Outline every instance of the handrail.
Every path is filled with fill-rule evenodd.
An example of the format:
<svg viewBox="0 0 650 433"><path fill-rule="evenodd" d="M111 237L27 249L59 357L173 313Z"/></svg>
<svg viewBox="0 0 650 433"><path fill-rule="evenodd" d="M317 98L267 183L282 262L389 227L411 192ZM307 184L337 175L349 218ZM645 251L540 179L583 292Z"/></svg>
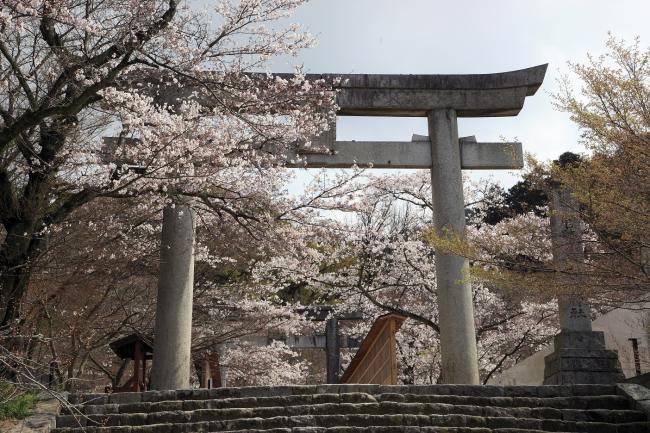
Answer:
<svg viewBox="0 0 650 433"><path fill-rule="evenodd" d="M379 317L373 324L371 328L353 359L341 378L340 383L345 384L355 383L397 385L397 367L395 334L400 328L406 317L395 314L388 314Z"/></svg>

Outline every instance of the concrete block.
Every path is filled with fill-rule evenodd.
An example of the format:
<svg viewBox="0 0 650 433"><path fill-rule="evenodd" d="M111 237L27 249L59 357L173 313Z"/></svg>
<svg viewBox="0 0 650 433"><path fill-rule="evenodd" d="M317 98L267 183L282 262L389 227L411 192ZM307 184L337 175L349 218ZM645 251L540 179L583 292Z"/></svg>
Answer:
<svg viewBox="0 0 650 433"><path fill-rule="evenodd" d="M631 383L618 383L617 386L618 394L625 396L635 401L650 401L650 389L637 384Z"/></svg>
<svg viewBox="0 0 650 433"><path fill-rule="evenodd" d="M141 402L142 397L142 393L136 392L129 392L125 393L118 393L110 394L108 400L109 403L118 404L133 403L137 403Z"/></svg>
<svg viewBox="0 0 650 433"><path fill-rule="evenodd" d="M572 389L570 386L556 385L548 385L539 387L538 392L538 396L541 398L564 397L568 397L572 395L571 393Z"/></svg>
<svg viewBox="0 0 650 433"><path fill-rule="evenodd" d="M317 387L317 393L320 394L330 394L334 393L337 394L340 392L341 386L345 387L345 385L319 385Z"/></svg>
<svg viewBox="0 0 650 433"><path fill-rule="evenodd" d="M85 426L87 421L85 417L76 415L64 415L56 417L56 427L59 428L69 427L72 428L83 426Z"/></svg>
<svg viewBox="0 0 650 433"><path fill-rule="evenodd" d="M615 424L597 423L580 422L576 422L575 424L576 431L586 432L588 431L592 431L600 433L617 433L618 428Z"/></svg>
<svg viewBox="0 0 650 433"><path fill-rule="evenodd" d="M650 418L650 400L645 400L641 401L637 401L635 404L636 409L644 412L648 417L649 420Z"/></svg>
<svg viewBox="0 0 650 433"><path fill-rule="evenodd" d="M341 395L337 393L320 393L312 396L312 404L337 403L341 401Z"/></svg>
<svg viewBox="0 0 650 433"><path fill-rule="evenodd" d="M192 394L194 390L192 389L178 389L174 391L174 395L173 400L192 400Z"/></svg>
<svg viewBox="0 0 650 433"><path fill-rule="evenodd" d="M89 405L82 408L84 414L89 415L114 414L119 413L118 406L117 404L105 404L103 405Z"/></svg>
<svg viewBox="0 0 650 433"><path fill-rule="evenodd" d="M293 395L306 395L313 394L317 393L317 386L313 385L302 385L300 386L292 386L291 389Z"/></svg>
<svg viewBox="0 0 650 433"><path fill-rule="evenodd" d="M571 386L572 394L574 396L591 396L612 395L616 395L617 391L616 385L598 384L576 384Z"/></svg>
<svg viewBox="0 0 650 433"><path fill-rule="evenodd" d="M237 397L239 394L237 388L214 388L210 389L208 394L210 399L220 399Z"/></svg>
<svg viewBox="0 0 650 433"><path fill-rule="evenodd" d="M145 405L150 405L151 409L149 410L144 410L140 411L148 413L154 411L170 411L185 410L185 403L193 402L197 402L202 403L198 400L187 400L185 401L165 401L153 403L145 403Z"/></svg>
<svg viewBox="0 0 650 433"><path fill-rule="evenodd" d="M177 394L175 390L163 390L159 391L149 391L142 393L141 400L143 402L155 402L171 400L177 400Z"/></svg>
<svg viewBox="0 0 650 433"><path fill-rule="evenodd" d="M542 419L540 422L540 430L545 431L571 431L572 427L573 427L572 423L557 419Z"/></svg>
<svg viewBox="0 0 650 433"><path fill-rule="evenodd" d="M545 362L544 385L579 384L614 384L624 379L617 353L604 348L604 337L602 332L562 332L555 337L555 351L544 358Z"/></svg>
<svg viewBox="0 0 650 433"><path fill-rule="evenodd" d="M554 346L556 349L573 349L577 348L594 349L605 349L604 333L599 331L580 331L568 332L562 331L554 337Z"/></svg>
<svg viewBox="0 0 650 433"><path fill-rule="evenodd" d="M68 395L68 402L71 404L79 404L83 402L82 394L76 393L72 393Z"/></svg>
<svg viewBox="0 0 650 433"><path fill-rule="evenodd" d="M621 379L618 375L607 372L574 371L573 371L560 371L545 378L545 384L553 385L554 384L612 384L617 382Z"/></svg>
<svg viewBox="0 0 650 433"><path fill-rule="evenodd" d="M83 402L83 404L90 404L94 405L107 404L109 399L109 394L83 394L80 398L81 402Z"/></svg>
<svg viewBox="0 0 650 433"><path fill-rule="evenodd" d="M504 397L504 390L502 386L486 385L474 388L475 392L474 396L475 395L479 395L485 397Z"/></svg>
<svg viewBox="0 0 650 433"><path fill-rule="evenodd" d="M503 389L504 393L503 395L507 397L538 397L538 388L540 387L534 386L504 386Z"/></svg>
<svg viewBox="0 0 650 433"><path fill-rule="evenodd" d="M578 371L601 372L607 372L614 371L618 363L618 359L594 357L590 358L584 357L568 357L562 356L557 361L557 368L561 371Z"/></svg>
<svg viewBox="0 0 650 433"><path fill-rule="evenodd" d="M147 424L147 419L148 415L145 413L134 413L130 414L121 414L121 425L139 426Z"/></svg>
<svg viewBox="0 0 650 433"><path fill-rule="evenodd" d="M395 393L380 393L380 394L376 396L377 401L381 402L386 401L390 401L403 402L408 401L408 396L412 397L412 395L399 394Z"/></svg>
<svg viewBox="0 0 650 433"><path fill-rule="evenodd" d="M158 403L144 402L138 403L128 403L120 405L116 405L119 413L146 413L154 411L157 406L153 405Z"/></svg>
<svg viewBox="0 0 650 433"><path fill-rule="evenodd" d="M171 424L152 424L154 425L138 426L133 426L131 433L175 433L175 427Z"/></svg>
<svg viewBox="0 0 650 433"><path fill-rule="evenodd" d="M202 388L198 389L193 389L190 394L190 399L195 400L202 400L209 399L210 397L210 390L206 388Z"/></svg>
<svg viewBox="0 0 650 433"><path fill-rule="evenodd" d="M56 423L56 415L52 414L42 413L37 414L33 414L25 418L22 424L29 429L36 431L40 431L44 433L55 427Z"/></svg>
<svg viewBox="0 0 650 433"><path fill-rule="evenodd" d="M89 416L87 421L88 425L92 425L100 427L109 427L120 426L121 422L120 415L116 415L112 416L108 415L93 415Z"/></svg>

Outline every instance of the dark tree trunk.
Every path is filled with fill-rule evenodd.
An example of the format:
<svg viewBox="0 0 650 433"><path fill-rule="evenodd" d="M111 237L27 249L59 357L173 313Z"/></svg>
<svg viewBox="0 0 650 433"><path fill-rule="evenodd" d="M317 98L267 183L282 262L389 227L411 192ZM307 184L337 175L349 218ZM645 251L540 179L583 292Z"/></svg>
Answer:
<svg viewBox="0 0 650 433"><path fill-rule="evenodd" d="M13 233L9 233L6 238L4 244L0 250L0 330L7 332L12 326L16 326L21 316L20 312L21 302L27 290L30 274L30 257L33 253L30 246L32 242L24 242L24 234L17 235ZM25 236L30 236L32 232L27 232Z"/></svg>

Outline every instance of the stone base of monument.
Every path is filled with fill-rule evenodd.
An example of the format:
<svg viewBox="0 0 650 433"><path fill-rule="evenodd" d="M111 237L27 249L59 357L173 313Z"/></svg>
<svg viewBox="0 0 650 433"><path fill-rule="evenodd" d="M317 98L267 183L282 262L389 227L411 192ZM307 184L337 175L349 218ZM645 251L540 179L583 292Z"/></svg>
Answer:
<svg viewBox="0 0 650 433"><path fill-rule="evenodd" d="M625 379L620 364L617 351L605 349L604 332L590 331L576 331L568 332L564 331L554 337L555 351L545 358L544 385L580 384L611 384L621 382Z"/></svg>

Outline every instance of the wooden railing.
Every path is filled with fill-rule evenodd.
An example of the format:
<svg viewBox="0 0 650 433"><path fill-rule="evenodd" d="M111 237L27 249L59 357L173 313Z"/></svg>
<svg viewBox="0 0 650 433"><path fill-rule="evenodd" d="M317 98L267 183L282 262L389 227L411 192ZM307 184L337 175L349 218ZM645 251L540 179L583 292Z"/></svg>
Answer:
<svg viewBox="0 0 650 433"><path fill-rule="evenodd" d="M340 379L340 383L345 384L357 383L362 384L376 384L393 385L397 384L397 367L395 334L406 318L396 314L387 314L378 318L374 323L350 364Z"/></svg>

